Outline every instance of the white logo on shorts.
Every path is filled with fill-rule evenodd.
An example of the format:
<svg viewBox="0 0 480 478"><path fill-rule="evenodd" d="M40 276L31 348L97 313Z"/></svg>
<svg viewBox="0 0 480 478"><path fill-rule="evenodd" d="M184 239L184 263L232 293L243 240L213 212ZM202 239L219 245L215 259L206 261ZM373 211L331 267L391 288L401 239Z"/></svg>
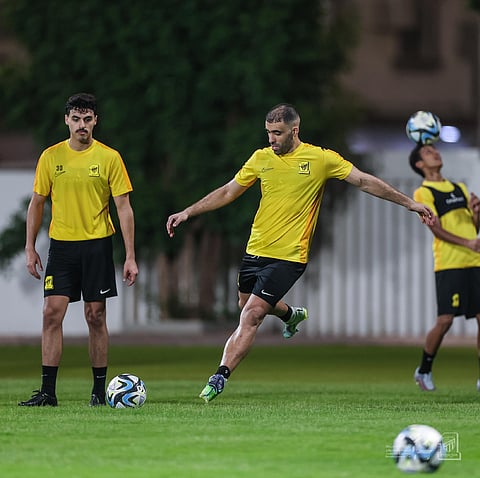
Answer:
<svg viewBox="0 0 480 478"><path fill-rule="evenodd" d="M101 294L103 295L107 293L112 289L108 288L110 289L102 290L101 288L100 293Z"/></svg>
<svg viewBox="0 0 480 478"><path fill-rule="evenodd" d="M261 292L261 294L272 297L275 295L270 293L269 293L262 289Z"/></svg>

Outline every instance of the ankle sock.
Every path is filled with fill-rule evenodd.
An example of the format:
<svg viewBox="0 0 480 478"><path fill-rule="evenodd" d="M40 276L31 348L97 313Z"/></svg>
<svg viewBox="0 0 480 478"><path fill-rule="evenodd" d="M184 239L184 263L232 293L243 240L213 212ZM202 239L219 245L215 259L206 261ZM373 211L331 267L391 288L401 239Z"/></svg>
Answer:
<svg viewBox="0 0 480 478"><path fill-rule="evenodd" d="M432 366L435 355L431 355L424 351L423 351L421 364L419 368L419 373L430 373L432 369Z"/></svg>
<svg viewBox="0 0 480 478"><path fill-rule="evenodd" d="M92 367L93 379L93 384L92 393L99 397L103 398L105 396L106 388L106 383L107 367Z"/></svg>
<svg viewBox="0 0 480 478"><path fill-rule="evenodd" d="M42 379L41 392L45 393L52 397L56 396L56 382L58 370L58 366L48 366L42 365Z"/></svg>
<svg viewBox="0 0 480 478"><path fill-rule="evenodd" d="M280 318L283 322L287 323L290 318L291 318L293 311L293 309L289 306L287 304L288 309L285 315L281 316Z"/></svg>
<svg viewBox="0 0 480 478"><path fill-rule="evenodd" d="M221 375L226 379L228 379L231 374L231 373L230 369L226 366L222 366L224 365L220 366L219 367L216 373Z"/></svg>

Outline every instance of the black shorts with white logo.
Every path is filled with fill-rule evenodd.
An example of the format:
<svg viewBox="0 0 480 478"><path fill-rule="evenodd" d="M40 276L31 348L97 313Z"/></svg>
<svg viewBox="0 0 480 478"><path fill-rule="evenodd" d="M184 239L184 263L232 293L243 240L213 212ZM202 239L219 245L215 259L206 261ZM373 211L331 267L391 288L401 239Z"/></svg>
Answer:
<svg viewBox="0 0 480 478"><path fill-rule="evenodd" d="M104 238L80 241L62 241L51 239L44 281L44 297L54 295L60 295L69 297L71 302L79 301L82 297L85 302L103 301L107 298L117 295L113 255L112 236Z"/></svg>
<svg viewBox="0 0 480 478"><path fill-rule="evenodd" d="M443 270L435 272L436 288L438 315L449 315L460 316L464 315L468 318L472 318L480 313L480 268L475 267L471 268Z"/></svg>
<svg viewBox="0 0 480 478"><path fill-rule="evenodd" d="M306 264L245 254L240 265L237 282L238 288L241 293L250 293L261 298L273 306L277 304L291 288L304 272L306 268Z"/></svg>

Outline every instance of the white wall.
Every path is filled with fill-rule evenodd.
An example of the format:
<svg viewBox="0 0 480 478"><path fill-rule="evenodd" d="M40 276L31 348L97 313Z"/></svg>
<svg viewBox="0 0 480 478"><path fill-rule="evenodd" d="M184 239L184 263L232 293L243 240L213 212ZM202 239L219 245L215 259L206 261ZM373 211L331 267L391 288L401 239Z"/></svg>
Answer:
<svg viewBox="0 0 480 478"><path fill-rule="evenodd" d="M372 197L351 187L351 198L332 224L333 246L312 258L305 274L286 297L287 301L293 305L306 305L311 315L303 327L309 337L325 336L342 337L423 337L434 322L436 314L431 233L415 215L398 206ZM23 253L7 271L0 272L0 299L3 306L0 321L0 336L37 336L41 333L42 284L26 272ZM127 289L117 276L119 297L108 300L108 325L111 333L134 330L151 330L156 333L198 333L202 330L197 320L173 325L167 321L155 327L157 313L154 305L146 303L142 298L156 272L147 270L148 265L143 265L137 286ZM444 158L444 176L456 181L464 181L470 190L480 195L480 159L477 151L472 149L458 150L439 146ZM408 151L379 153L373 158L377 174L411 196L422 180L409 169L407 159ZM0 170L0 229L6 225L11 214L19 205L22 198L30 196L33 177L33 172ZM64 325L65 336L87 335L83 317L83 302L70 305ZM456 319L449 336L473 336L476 332L476 322L460 319ZM45 265L48 242L46 236L39 239L39 250ZM267 320L262 330L266 332L281 325L278 320ZM236 297L232 297L232 310L236 310ZM236 269L232 273L232 281L236 274Z"/></svg>
<svg viewBox="0 0 480 478"><path fill-rule="evenodd" d="M43 294L43 282L35 279L28 272L25 265L25 258L22 254L17 257L9 268L0 272L0 298L2 305L2 313L0 319L0 336L16 337L37 336L41 333ZM9 222L10 216L20 208L22 200L31 196L34 172L23 170L0 170L0 229L4 228ZM83 302L70 304L64 324L64 336L86 335L86 324L83 317ZM122 296L108 300L107 307L108 321L110 332L121 331L122 325L121 306ZM44 235L38 238L37 249L41 257L43 265L45 268L48 246L48 237ZM123 284L117 279L117 284L120 295L123 291Z"/></svg>
<svg viewBox="0 0 480 478"><path fill-rule="evenodd" d="M296 305L306 304L310 310L310 317L305 326L308 335L378 337L382 336L403 337L423 337L436 320L436 305L432 250L432 235L428 228L413 214L400 207L354 190L345 210L339 212L333 226L333 247L320 253L318 257L311 261L305 274L286 298ZM376 174L411 196L421 182L421 178L412 171L408 164L408 151L380 152L373 158ZM480 157L475 149L456 149L440 147L444 161L443 175L448 179L465 182L468 188L480 195ZM476 334L477 326L475 320L466 321L462 318L456 318L449 336L470 336Z"/></svg>

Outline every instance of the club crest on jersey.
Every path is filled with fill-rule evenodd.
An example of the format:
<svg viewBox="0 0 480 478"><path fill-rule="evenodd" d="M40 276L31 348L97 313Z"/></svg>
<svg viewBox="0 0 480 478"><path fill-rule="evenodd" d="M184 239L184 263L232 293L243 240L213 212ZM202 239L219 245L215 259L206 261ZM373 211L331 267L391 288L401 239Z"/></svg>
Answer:
<svg viewBox="0 0 480 478"><path fill-rule="evenodd" d="M301 161L303 162L299 162L299 169L298 173L301 174L309 175L310 173L310 163L307 161Z"/></svg>
<svg viewBox="0 0 480 478"><path fill-rule="evenodd" d="M53 276L46 276L45 278L44 285L44 289L47 290L52 290L54 289L53 280Z"/></svg>
<svg viewBox="0 0 480 478"><path fill-rule="evenodd" d="M100 175L100 168L98 164L94 165L91 165L89 168L89 176L92 177L99 177Z"/></svg>

